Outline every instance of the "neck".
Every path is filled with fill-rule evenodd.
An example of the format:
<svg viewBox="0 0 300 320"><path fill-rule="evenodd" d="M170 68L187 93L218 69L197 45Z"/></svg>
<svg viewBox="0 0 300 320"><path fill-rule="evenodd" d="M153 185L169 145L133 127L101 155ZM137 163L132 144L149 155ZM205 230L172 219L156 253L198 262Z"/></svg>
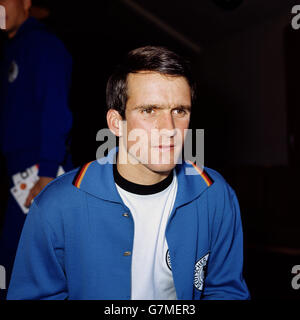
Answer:
<svg viewBox="0 0 300 320"><path fill-rule="evenodd" d="M119 161L119 156L118 154L117 161L117 169L120 175L127 180L134 183L142 185L152 185L160 182L166 178L170 173L170 171L166 172L155 172L151 170L142 164L141 163L135 164L130 163L122 164Z"/></svg>

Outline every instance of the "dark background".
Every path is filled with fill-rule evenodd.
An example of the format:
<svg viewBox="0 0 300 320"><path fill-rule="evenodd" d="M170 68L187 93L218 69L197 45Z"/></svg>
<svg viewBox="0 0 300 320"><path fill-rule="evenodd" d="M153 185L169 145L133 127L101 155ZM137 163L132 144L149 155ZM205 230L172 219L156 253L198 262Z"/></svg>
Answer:
<svg viewBox="0 0 300 320"><path fill-rule="evenodd" d="M292 275L291 270L294 265L300 265L300 244L299 237L300 223L299 194L300 128L298 124L300 119L299 108L300 32L291 28L291 8L300 1L277 0L132 0L77 1L33 1L36 6L47 8L49 15L43 18L44 12L34 8L33 14L40 17L64 42L74 59L73 81L70 106L74 116L72 152L76 167L95 158L99 144L96 140L96 132L106 126L105 85L109 74L122 55L132 49L146 45L164 45L189 58L199 86L199 100L194 108L192 127L205 129L205 165L220 171L236 192L240 202L244 233L245 261L244 274L253 299L300 299L300 290L294 290L291 285ZM1 203L2 211L5 205L5 194L3 190ZM2 179L1 188L6 189Z"/></svg>

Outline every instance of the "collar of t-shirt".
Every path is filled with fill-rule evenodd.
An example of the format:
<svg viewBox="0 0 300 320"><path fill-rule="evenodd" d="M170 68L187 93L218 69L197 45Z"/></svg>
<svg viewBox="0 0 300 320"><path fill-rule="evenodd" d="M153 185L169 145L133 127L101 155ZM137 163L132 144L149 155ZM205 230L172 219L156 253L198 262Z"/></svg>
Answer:
<svg viewBox="0 0 300 320"><path fill-rule="evenodd" d="M129 181L120 175L117 169L117 165L115 163L113 166L113 173L115 182L119 187L128 192L140 195L149 195L161 192L162 191L169 187L173 180L173 170L171 170L171 171L167 178L155 184L149 185L143 185L134 183Z"/></svg>

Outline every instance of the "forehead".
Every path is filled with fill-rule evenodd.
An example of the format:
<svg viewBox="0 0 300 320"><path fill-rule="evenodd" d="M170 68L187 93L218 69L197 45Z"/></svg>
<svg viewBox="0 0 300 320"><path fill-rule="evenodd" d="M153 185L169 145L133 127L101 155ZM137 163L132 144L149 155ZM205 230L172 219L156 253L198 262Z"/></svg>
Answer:
<svg viewBox="0 0 300 320"><path fill-rule="evenodd" d="M155 72L151 72L143 71L145 72L134 73L130 73L127 78L127 83L128 105L159 104L170 105L191 105L191 89L186 79L181 76L171 76L165 75Z"/></svg>

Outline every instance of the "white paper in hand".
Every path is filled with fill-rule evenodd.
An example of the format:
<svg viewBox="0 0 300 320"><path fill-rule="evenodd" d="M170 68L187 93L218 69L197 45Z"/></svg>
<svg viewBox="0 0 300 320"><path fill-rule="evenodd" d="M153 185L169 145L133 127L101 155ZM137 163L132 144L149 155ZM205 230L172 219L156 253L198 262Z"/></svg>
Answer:
<svg viewBox="0 0 300 320"><path fill-rule="evenodd" d="M38 172L38 165L35 165L31 167L22 172L17 173L12 176L12 181L13 179L14 185L10 191L22 210L24 214L28 214L29 208L25 207L25 203L31 189L38 180L39 179ZM60 166L58 170L57 175L58 176L64 173L64 169Z"/></svg>

